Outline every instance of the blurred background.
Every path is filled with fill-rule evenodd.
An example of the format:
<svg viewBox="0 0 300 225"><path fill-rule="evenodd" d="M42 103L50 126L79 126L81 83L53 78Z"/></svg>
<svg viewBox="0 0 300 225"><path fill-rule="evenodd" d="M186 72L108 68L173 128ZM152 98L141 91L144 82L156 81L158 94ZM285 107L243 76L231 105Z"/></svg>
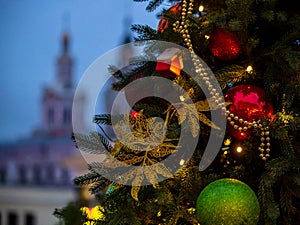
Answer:
<svg viewBox="0 0 300 225"><path fill-rule="evenodd" d="M129 31L129 24L125 22L128 16L132 24L147 24L156 29L158 21L156 16L157 12L149 13L145 11L146 4L134 2L130 0L115 0L111 1L95 0L84 1L80 0L55 0L51 1L43 0L39 1L29 0L0 0L0 55L1 59L0 76L1 87L0 96L1 101L0 134L0 140L4 141L26 136L40 124L40 106L41 92L43 85L49 84L54 78L56 71L55 63L58 56L61 52L61 37L65 31L70 35L70 47L69 51L74 61L73 71L74 83L78 82L80 78L91 63L106 52L120 45L123 41L125 32Z"/></svg>
<svg viewBox="0 0 300 225"><path fill-rule="evenodd" d="M0 94L1 108L0 125L0 225L45 225L56 224L57 220L52 214L55 208L64 206L78 197L78 191L72 184L72 178L85 172L86 165L76 150L70 137L72 131L71 116L72 102L77 83L86 70L96 59L110 50L127 41L129 37L133 38L134 34L130 34L130 24L146 24L156 29L158 23L157 12L149 13L145 11L146 3L137 3L130 0L115 0L111 1L95 0L84 1L80 0L0 0L0 59L1 63L0 72L0 81L1 85ZM79 100L84 108L84 93ZM78 119L84 118L84 114L78 113Z"/></svg>

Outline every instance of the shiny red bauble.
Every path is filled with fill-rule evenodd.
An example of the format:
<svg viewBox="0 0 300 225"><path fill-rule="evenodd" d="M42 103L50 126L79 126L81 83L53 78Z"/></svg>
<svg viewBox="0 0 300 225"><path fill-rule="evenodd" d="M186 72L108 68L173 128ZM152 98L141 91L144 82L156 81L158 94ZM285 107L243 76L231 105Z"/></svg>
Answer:
<svg viewBox="0 0 300 225"><path fill-rule="evenodd" d="M233 114L244 121L252 122L254 121L258 122L259 120L264 119L272 118L273 114L273 107L270 102L269 102L265 92L262 88L252 85L238 85L228 90L225 96L225 101L232 103L228 107L229 112ZM231 127L229 130L230 135L234 138L238 140L242 140L246 139L250 132L249 130L245 131L238 131Z"/></svg>
<svg viewBox="0 0 300 225"><path fill-rule="evenodd" d="M224 61L230 61L235 59L239 57L242 52L242 49L240 40L231 32L221 28L216 28L210 35L209 39L209 44L210 50L214 57Z"/></svg>
<svg viewBox="0 0 300 225"><path fill-rule="evenodd" d="M157 30L162 33L166 29L169 27L169 23L167 18L163 16L162 16L159 22ZM181 12L182 6L183 5L179 2L175 4L170 8L168 9L168 13L169 12L175 15L179 16Z"/></svg>

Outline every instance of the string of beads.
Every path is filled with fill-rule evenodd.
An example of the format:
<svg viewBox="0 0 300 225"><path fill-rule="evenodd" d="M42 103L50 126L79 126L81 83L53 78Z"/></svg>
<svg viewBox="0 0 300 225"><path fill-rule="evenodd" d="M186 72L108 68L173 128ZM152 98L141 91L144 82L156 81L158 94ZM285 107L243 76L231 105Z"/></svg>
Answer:
<svg viewBox="0 0 300 225"><path fill-rule="evenodd" d="M210 78L206 68L203 65L200 61L198 56L194 53L193 47L186 20L187 15L192 15L193 11L194 4L194 0L190 0L188 5L187 0L183 0L182 4L181 17L181 23L180 21L176 21L173 25L173 29L175 32L179 32L182 36L185 43L191 54L192 59L196 74L200 76L202 78L206 85L212 98L215 102L222 110L225 113L226 110L225 103L222 96L213 85Z"/></svg>
<svg viewBox="0 0 300 225"><path fill-rule="evenodd" d="M270 157L270 137L269 126L265 126L258 121L255 121L249 122L240 118L232 113L228 110L226 112L227 119L229 123L232 127L240 132L246 131L251 128L256 129L260 129L261 131L261 143L257 150L261 151L259 156L264 160L265 160Z"/></svg>
<svg viewBox="0 0 300 225"><path fill-rule="evenodd" d="M173 24L173 28L174 32L177 32L181 34L184 41L189 51L190 51L194 67L196 72L202 79L207 87L212 98L215 102L221 109L226 115L230 125L235 129L236 129L240 132L246 131L251 128L257 129L261 129L261 143L258 149L260 152L260 157L265 161L270 155L270 139L269 134L270 134L268 126L264 126L259 121L255 121L249 122L242 119L226 110L225 103L223 98L211 82L207 70L200 61L198 57L194 52L190 34L189 35L188 25L186 22L187 16L193 15L194 0L190 0L189 3L185 0L183 0L182 3L181 18L181 22L177 21Z"/></svg>

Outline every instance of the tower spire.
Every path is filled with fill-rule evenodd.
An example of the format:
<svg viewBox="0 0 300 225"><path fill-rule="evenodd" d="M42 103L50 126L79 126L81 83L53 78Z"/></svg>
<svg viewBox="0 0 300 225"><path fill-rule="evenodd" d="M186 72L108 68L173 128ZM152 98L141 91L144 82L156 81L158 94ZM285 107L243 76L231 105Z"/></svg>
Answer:
<svg viewBox="0 0 300 225"><path fill-rule="evenodd" d="M121 44L126 44L131 42L132 40L132 36L130 31L130 27L132 22L132 20L131 16L126 16L124 19L124 27L125 29L123 39L123 43Z"/></svg>
<svg viewBox="0 0 300 225"><path fill-rule="evenodd" d="M67 53L69 49L69 38L70 40L69 36L70 24L70 16L69 12L66 11L62 16L62 30L63 28L62 34L63 32L62 39L62 49L64 53Z"/></svg>
<svg viewBox="0 0 300 225"><path fill-rule="evenodd" d="M70 37L68 33L64 32L61 39L62 51L60 55L57 60L57 65L56 80L58 81L59 85L63 87L64 88L72 88L72 75L73 61L69 51L70 43Z"/></svg>
<svg viewBox="0 0 300 225"><path fill-rule="evenodd" d="M65 12L62 16L62 27L61 46L61 51L60 55L57 60L57 65L56 80L59 86L63 88L64 89L71 89L73 86L72 74L73 62L72 58L70 55L70 37L69 33L70 27L70 16L68 12Z"/></svg>
<svg viewBox="0 0 300 225"><path fill-rule="evenodd" d="M69 45L69 34L66 32L65 32L62 37L62 48L64 53L68 53Z"/></svg>

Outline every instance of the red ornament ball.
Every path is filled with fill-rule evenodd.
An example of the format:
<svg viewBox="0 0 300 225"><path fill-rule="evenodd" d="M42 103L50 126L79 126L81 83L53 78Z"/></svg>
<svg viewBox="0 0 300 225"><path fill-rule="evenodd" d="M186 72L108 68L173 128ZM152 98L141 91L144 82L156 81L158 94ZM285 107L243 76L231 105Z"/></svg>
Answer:
<svg viewBox="0 0 300 225"><path fill-rule="evenodd" d="M228 90L225 96L225 101L232 103L228 107L229 112L233 114L244 121L252 122L262 119L272 118L273 114L273 107L267 98L265 91L259 87L252 85L238 85ZM249 134L250 130L244 131L239 131L231 127L229 130L230 135L234 138L238 140L242 140L246 139ZM240 123L237 120L236 123Z"/></svg>
<svg viewBox="0 0 300 225"><path fill-rule="evenodd" d="M238 58L242 51L241 44L241 43L237 37L232 33L226 30L221 28L217 28L210 34L209 43L210 50L213 55L217 58L224 61L230 61L235 59Z"/></svg>
<svg viewBox="0 0 300 225"><path fill-rule="evenodd" d="M163 32L168 28L169 24L168 19L163 16L162 16L159 22L157 30L162 33ZM175 4L167 10L169 12L175 15L179 16L181 12L182 6L183 5L179 2Z"/></svg>

